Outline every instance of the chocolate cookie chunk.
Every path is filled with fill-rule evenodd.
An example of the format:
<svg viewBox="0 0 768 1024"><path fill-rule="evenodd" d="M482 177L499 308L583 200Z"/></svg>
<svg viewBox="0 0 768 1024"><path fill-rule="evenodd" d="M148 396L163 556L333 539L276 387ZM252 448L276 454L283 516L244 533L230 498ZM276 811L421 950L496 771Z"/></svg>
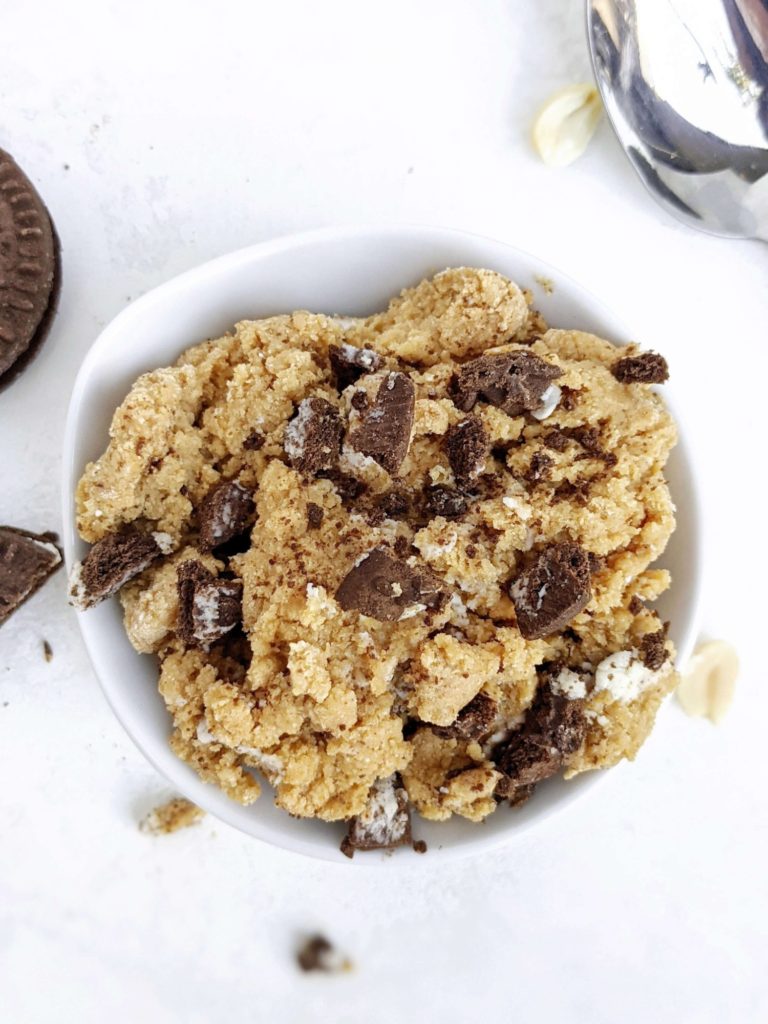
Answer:
<svg viewBox="0 0 768 1024"><path fill-rule="evenodd" d="M452 736L467 740L478 740L491 732L496 718L497 706L496 702L486 694L482 692L476 695L465 707L461 709L454 723L446 727L433 727L433 731L437 732L441 735Z"/></svg>
<svg viewBox="0 0 768 1024"><path fill-rule="evenodd" d="M437 516L442 516L447 519L458 519L466 512L469 505L469 500L467 496L458 490L442 485L435 485L427 488L424 494L424 506L428 520Z"/></svg>
<svg viewBox="0 0 768 1024"><path fill-rule="evenodd" d="M60 277L58 241L49 215L35 188L10 155L0 149L0 388L8 383L27 363L42 342L55 312Z"/></svg>
<svg viewBox="0 0 768 1024"><path fill-rule="evenodd" d="M656 353L648 352L632 357L625 357L617 361L611 368L612 375L621 383L628 384L638 383L649 384L657 384L664 383L669 377L668 365L664 357Z"/></svg>
<svg viewBox="0 0 768 1024"><path fill-rule="evenodd" d="M406 791L398 784L394 776L389 778L377 780L370 791L367 807L363 813L349 821L348 832L341 845L341 851L347 856L351 858L356 850L392 849L402 845L410 845L412 841L409 806Z"/></svg>
<svg viewBox="0 0 768 1024"><path fill-rule="evenodd" d="M563 628L588 604L591 596L590 573L590 562L587 552L578 545L570 543L558 543L548 547L537 554L532 564L511 584L509 592L515 606L518 626L525 639L537 639L551 634Z"/></svg>
<svg viewBox="0 0 768 1024"><path fill-rule="evenodd" d="M121 531L108 535L94 545L81 563L75 563L70 578L70 603L80 610L85 610L112 596L120 590L122 586L138 575L160 556L169 553L172 547L171 537L162 533L144 533L133 527L127 527Z"/></svg>
<svg viewBox="0 0 768 1024"><path fill-rule="evenodd" d="M669 656L666 646L666 639L667 631L665 627L655 632L644 635L640 642L640 654L643 664L648 668L655 671L661 668Z"/></svg>
<svg viewBox="0 0 768 1024"><path fill-rule="evenodd" d="M242 582L238 580L219 579L199 562L191 560L182 563L177 570L179 602L178 635L187 646L208 646L230 632L242 620Z"/></svg>
<svg viewBox="0 0 768 1024"><path fill-rule="evenodd" d="M251 520L255 508L252 493L236 481L227 481L215 487L206 497L197 511L199 526L199 546L202 551L210 551L226 543L245 532Z"/></svg>
<svg viewBox="0 0 768 1024"><path fill-rule="evenodd" d="M461 487L468 487L478 478L484 467L490 448L490 442L481 421L476 416L471 416L449 428L445 436L445 449L457 484Z"/></svg>
<svg viewBox="0 0 768 1024"><path fill-rule="evenodd" d="M341 583L336 593L336 599L344 611L353 610L381 621L398 621L426 608L435 609L443 606L448 596L442 588L441 581L427 568L414 569L405 562L392 557L383 547L377 547L359 561L348 573Z"/></svg>
<svg viewBox="0 0 768 1024"><path fill-rule="evenodd" d="M314 475L323 470L329 470L337 463L343 434L343 427L337 408L325 399L318 397L311 397L301 401L296 415L286 428L284 436L284 449L293 467L306 476Z"/></svg>
<svg viewBox="0 0 768 1024"><path fill-rule="evenodd" d="M562 371L557 367L528 352L515 351L508 353L481 356L465 364L452 379L450 389L454 404L463 411L470 411L479 399L498 407L509 415L515 416L527 411L533 411L541 406L544 393L553 381L563 375Z"/></svg>
<svg viewBox="0 0 768 1024"><path fill-rule="evenodd" d="M353 969L352 962L338 951L324 935L316 934L306 938L296 953L296 960L301 970L305 972L319 972L331 974L348 972Z"/></svg>
<svg viewBox="0 0 768 1024"><path fill-rule="evenodd" d="M585 701L579 698L573 699L553 693L548 681L539 684L533 704L527 712L522 726L494 751L493 758L497 766L515 787L533 785L557 773L562 767L566 759L580 747L586 732Z"/></svg>
<svg viewBox="0 0 768 1024"><path fill-rule="evenodd" d="M391 475L395 474L408 453L415 408L415 388L409 376L399 372L391 372L386 375L379 388L374 403L362 412L360 425L350 433L348 440L351 448L373 459Z"/></svg>
<svg viewBox="0 0 768 1024"><path fill-rule="evenodd" d="M0 526L0 625L26 600L35 593L62 564L61 552L49 534L38 534L12 527Z"/></svg>
<svg viewBox="0 0 768 1024"><path fill-rule="evenodd" d="M337 390L342 391L351 384L355 383L363 374L374 372L382 366L383 362L382 357L374 351L369 349L361 349L349 344L343 344L340 346L330 345L328 349L329 359Z"/></svg>

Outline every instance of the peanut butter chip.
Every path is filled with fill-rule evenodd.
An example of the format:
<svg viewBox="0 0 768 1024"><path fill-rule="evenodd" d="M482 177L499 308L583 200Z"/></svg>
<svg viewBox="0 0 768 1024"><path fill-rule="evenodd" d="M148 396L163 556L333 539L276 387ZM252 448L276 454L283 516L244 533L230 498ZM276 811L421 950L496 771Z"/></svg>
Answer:
<svg viewBox="0 0 768 1024"><path fill-rule="evenodd" d="M698 645L685 670L676 692L677 699L687 714L693 717L708 717L715 725L721 722L732 703L739 666L738 658L735 649L725 641L715 640Z"/></svg>

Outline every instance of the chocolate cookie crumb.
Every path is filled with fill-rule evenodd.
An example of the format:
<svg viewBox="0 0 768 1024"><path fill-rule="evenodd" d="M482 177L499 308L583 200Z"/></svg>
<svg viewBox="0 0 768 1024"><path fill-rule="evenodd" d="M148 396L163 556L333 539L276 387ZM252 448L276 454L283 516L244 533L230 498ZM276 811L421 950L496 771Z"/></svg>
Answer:
<svg viewBox="0 0 768 1024"><path fill-rule="evenodd" d="M443 607L448 596L442 588L441 582L428 568L414 569L404 562L390 556L383 547L376 547L350 570L342 581L336 593L336 599L344 611L354 610L381 621L397 621L423 609Z"/></svg>
<svg viewBox="0 0 768 1024"><path fill-rule="evenodd" d="M449 428L445 436L444 443L449 462L457 484L461 487L468 487L481 474L490 449L489 440L481 421L476 416L471 416Z"/></svg>
<svg viewBox="0 0 768 1024"><path fill-rule="evenodd" d="M199 562L191 560L182 563L177 569L179 604L178 635L187 646L207 646L223 637L241 622L242 614L242 598L243 586L241 581L218 578Z"/></svg>
<svg viewBox="0 0 768 1024"><path fill-rule="evenodd" d="M338 470L320 471L318 477L330 480L334 485L343 505L348 508L353 505L368 489L366 484L350 474L344 473Z"/></svg>
<svg viewBox="0 0 768 1024"><path fill-rule="evenodd" d="M511 584L509 592L516 609L518 627L525 639L537 639L551 634L561 629L585 608L591 597L590 572L588 553L578 545L571 543L557 543L540 551L531 565Z"/></svg>
<svg viewBox="0 0 768 1024"><path fill-rule="evenodd" d="M528 352L516 351L497 355L483 355L465 364L453 378L450 385L450 393L455 405L463 411L471 411L479 399L498 407L511 416L538 409L541 405L543 395L552 382L563 374L561 369Z"/></svg>
<svg viewBox="0 0 768 1024"><path fill-rule="evenodd" d="M408 796L396 776L385 779L379 779L372 786L365 811L349 821L348 832L339 849L347 856L351 858L356 850L393 849L398 846L411 844L412 840Z"/></svg>
<svg viewBox="0 0 768 1024"><path fill-rule="evenodd" d="M555 460L543 450L538 450L532 455L525 478L528 483L534 485L548 478Z"/></svg>
<svg viewBox="0 0 768 1024"><path fill-rule="evenodd" d="M361 349L346 343L339 346L330 344L328 350L329 359L336 387L340 392L350 385L355 383L363 374L375 372L383 365L382 357L374 351L369 349Z"/></svg>
<svg viewBox="0 0 768 1024"><path fill-rule="evenodd" d="M459 519L467 510L469 503L468 497L461 492L443 485L435 485L430 487L425 491L424 498L425 510L428 518L442 516L447 519Z"/></svg>
<svg viewBox="0 0 768 1024"><path fill-rule="evenodd" d="M581 390L572 388L566 385L561 385L561 390L560 407L566 411L573 411L578 403Z"/></svg>
<svg viewBox="0 0 768 1024"><path fill-rule="evenodd" d="M171 537L162 533L144 533L133 527L128 527L116 533L109 534L94 544L82 562L75 565L70 578L70 602L80 610L87 609L112 596L120 590L124 584L138 575L160 556L170 552L172 544Z"/></svg>
<svg viewBox="0 0 768 1024"><path fill-rule="evenodd" d="M343 432L343 425L337 408L325 399L318 397L311 397L303 400L299 405L296 416L291 420L285 430L283 444L286 455L294 469L306 476L316 475L320 470L328 470L336 464L340 451Z"/></svg>
<svg viewBox="0 0 768 1024"><path fill-rule="evenodd" d="M413 840L413 848L414 852L421 854L428 852L428 847L426 841L422 840Z"/></svg>
<svg viewBox="0 0 768 1024"><path fill-rule="evenodd" d="M339 953L325 936L316 933L306 939L296 953L296 958L298 965L303 972L345 973L352 970L353 966L350 960Z"/></svg>
<svg viewBox="0 0 768 1024"><path fill-rule="evenodd" d="M319 529L322 524L324 516L324 511L322 507L313 502L309 502L307 505L307 527L312 530Z"/></svg>
<svg viewBox="0 0 768 1024"><path fill-rule="evenodd" d="M611 368L612 375L621 383L626 384L640 383L645 384L660 384L665 382L669 376L668 364L665 358L658 353L647 352L636 356L625 357L617 361Z"/></svg>
<svg viewBox="0 0 768 1024"><path fill-rule="evenodd" d="M51 662L53 658L53 650L51 644L47 640L43 640L43 644L42 645L44 658L47 663Z"/></svg>
<svg viewBox="0 0 768 1024"><path fill-rule="evenodd" d="M567 448L569 440L567 433L562 428L555 428L543 436L543 442L546 447L561 452Z"/></svg>
<svg viewBox="0 0 768 1024"><path fill-rule="evenodd" d="M243 441L243 449L250 451L258 451L266 444L266 437L256 429Z"/></svg>
<svg viewBox="0 0 768 1024"><path fill-rule="evenodd" d="M369 400L365 391L356 390L350 399L350 403L353 408L361 412L369 407Z"/></svg>
<svg viewBox="0 0 768 1024"><path fill-rule="evenodd" d="M0 530L0 625L22 604L34 594L62 564L62 555L51 534L38 534L12 527L2 526Z"/></svg>
<svg viewBox="0 0 768 1024"><path fill-rule="evenodd" d="M391 372L386 375L379 388L374 402L361 415L361 424L349 434L348 443L352 449L373 459L391 475L395 475L406 456L409 448L415 408L415 389L409 375L398 372Z"/></svg>
<svg viewBox="0 0 768 1024"><path fill-rule="evenodd" d="M377 500L377 506L381 511L385 518L395 519L407 516L410 509L410 502L407 493L397 490L391 490L380 496Z"/></svg>
<svg viewBox="0 0 768 1024"><path fill-rule="evenodd" d="M644 603L635 593L631 599L628 606L628 610L634 615L638 615L645 607Z"/></svg>
<svg viewBox="0 0 768 1024"><path fill-rule="evenodd" d="M212 551L244 533L250 524L255 508L252 493L236 481L228 481L216 486L203 501L197 511L199 526L199 546L202 551Z"/></svg>
<svg viewBox="0 0 768 1024"><path fill-rule="evenodd" d="M659 670L669 657L666 647L666 638L667 630L663 628L656 632L647 634L642 637L640 644L640 654L643 665L652 670Z"/></svg>

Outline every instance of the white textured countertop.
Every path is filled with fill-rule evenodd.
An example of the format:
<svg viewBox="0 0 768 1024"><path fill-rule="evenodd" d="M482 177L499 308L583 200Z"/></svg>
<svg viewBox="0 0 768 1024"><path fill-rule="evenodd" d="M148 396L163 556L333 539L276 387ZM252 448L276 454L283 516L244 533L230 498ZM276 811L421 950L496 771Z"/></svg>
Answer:
<svg viewBox="0 0 768 1024"><path fill-rule="evenodd" d="M288 231L334 223L419 221L463 228L507 240L559 264L637 326L641 341L667 354L699 463L708 526L704 629L734 641L744 662L736 702L721 728L687 718L670 702L636 764L619 768L581 804L495 853L459 863L382 872L313 862L260 845L212 820L175 836L153 839L137 832L136 818L169 792L113 719L89 666L60 574L0 630L0 1017L9 1024L63 1022L361 1021L505 1019L598 1024L746 1022L768 1018L764 967L767 813L762 788L766 725L765 629L764 468L768 250L756 244L716 240L687 231L651 205L604 123L586 157L565 171L547 171L528 150L527 128L537 105L553 88L588 75L579 4L569 0L392 0L387 4L285 1L230 4L44 0L3 11L0 145L13 153L39 186L63 239L64 289L58 319L40 357L0 399L0 522L40 530L60 528L60 445L69 392L80 361L102 326L132 298L209 257ZM342 977L301 976L291 958L298 935L315 928L331 936L358 966ZM51 664L42 657L43 638L54 648Z"/></svg>

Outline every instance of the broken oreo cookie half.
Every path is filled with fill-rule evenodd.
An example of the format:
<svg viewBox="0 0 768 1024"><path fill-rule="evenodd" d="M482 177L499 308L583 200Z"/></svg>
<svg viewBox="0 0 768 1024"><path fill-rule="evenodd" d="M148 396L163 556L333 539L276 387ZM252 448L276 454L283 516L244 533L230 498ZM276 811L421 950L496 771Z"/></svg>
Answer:
<svg viewBox="0 0 768 1024"><path fill-rule="evenodd" d="M116 594L125 584L138 575L160 556L172 551L172 538L167 534L159 532L146 533L132 527L127 527L119 532L108 535L94 544L84 559L74 565L70 577L70 603L79 610L85 610Z"/></svg>
<svg viewBox="0 0 768 1024"><path fill-rule="evenodd" d="M240 580L218 578L198 561L190 560L179 565L177 571L179 602L178 635L187 646L207 646L219 640L237 626L242 620L242 598L243 586Z"/></svg>
<svg viewBox="0 0 768 1024"><path fill-rule="evenodd" d="M393 849L399 846L411 845L412 841L409 804L407 794L396 778L392 777L375 781L371 789L365 811L350 821L347 834L340 845L341 852L351 858L357 850L363 851L387 849Z"/></svg>
<svg viewBox="0 0 768 1024"><path fill-rule="evenodd" d="M405 562L390 555L384 547L377 547L361 558L343 579L336 593L336 599L344 611L353 610L381 621L398 621L428 609L442 608L448 598L440 579L426 567L414 568Z"/></svg>
<svg viewBox="0 0 768 1024"><path fill-rule="evenodd" d="M514 351L506 353L483 355L463 365L451 382L450 391L454 404L463 411L471 411L479 399L497 407L509 415L516 416L524 412L532 412L541 408L547 391L554 380L562 376L562 370L529 352Z"/></svg>
<svg viewBox="0 0 768 1024"><path fill-rule="evenodd" d="M378 389L374 402L365 409L360 411L360 424L348 435L348 444L353 450L371 458L391 475L395 475L408 453L415 410L415 390L413 382L407 374L399 372L391 372L385 375Z"/></svg>
<svg viewBox="0 0 768 1024"><path fill-rule="evenodd" d="M537 553L531 565L513 581L508 592L515 606L518 628L525 639L537 639L551 634L563 628L586 607L591 597L591 567L588 553L577 544L565 542L551 545Z"/></svg>
<svg viewBox="0 0 768 1024"><path fill-rule="evenodd" d="M60 264L58 240L49 214L34 186L9 154L0 149L0 388L11 381L26 365L42 343L55 313L60 281Z"/></svg>
<svg viewBox="0 0 768 1024"><path fill-rule="evenodd" d="M62 556L52 534L38 534L8 526L0 526L0 626L25 601L35 593L62 564Z"/></svg>

